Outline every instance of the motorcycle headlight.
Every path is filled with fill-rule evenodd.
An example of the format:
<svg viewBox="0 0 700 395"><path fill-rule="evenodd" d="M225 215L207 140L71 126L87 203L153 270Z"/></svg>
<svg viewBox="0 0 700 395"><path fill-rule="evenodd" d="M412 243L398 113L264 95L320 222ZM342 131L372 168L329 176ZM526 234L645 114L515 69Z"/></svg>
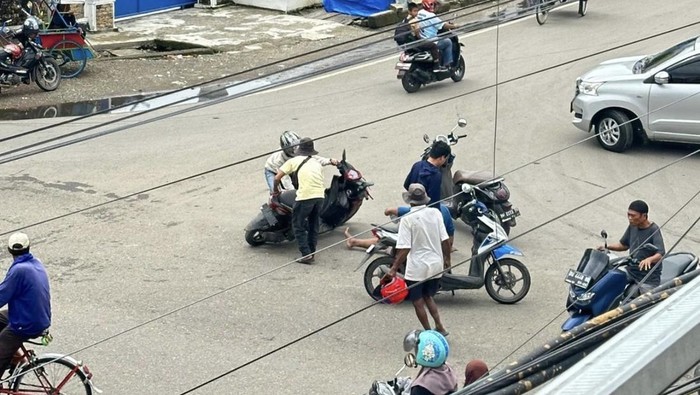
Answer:
<svg viewBox="0 0 700 395"><path fill-rule="evenodd" d="M592 82L581 80L578 83L578 92L585 95L591 95L596 96L598 95L597 90L598 92L599 87L603 85L603 82Z"/></svg>
<svg viewBox="0 0 700 395"><path fill-rule="evenodd" d="M584 293L578 297L577 302L582 303L589 303L591 300L595 295L595 293L590 291Z"/></svg>

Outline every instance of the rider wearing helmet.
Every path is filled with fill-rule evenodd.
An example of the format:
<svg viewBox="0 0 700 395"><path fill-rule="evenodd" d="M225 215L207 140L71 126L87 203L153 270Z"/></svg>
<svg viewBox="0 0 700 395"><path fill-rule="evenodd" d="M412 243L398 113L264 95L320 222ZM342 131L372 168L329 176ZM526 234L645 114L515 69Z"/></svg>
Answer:
<svg viewBox="0 0 700 395"><path fill-rule="evenodd" d="M449 345L445 337L437 331L431 330L415 330L408 333L405 337L403 343L404 351L414 354L415 360L415 364L422 366L418 374L411 384L410 391L410 395L445 395L454 392L457 388L458 384L456 375L450 365L446 363L447 358L449 355Z"/></svg>
<svg viewBox="0 0 700 395"><path fill-rule="evenodd" d="M264 173L270 192L273 192L274 179L280 167L288 160L294 156L294 152L300 140L299 135L293 131L285 131L280 137L280 145L281 151L278 151L269 156L265 164ZM291 180L287 175L282 180L282 185L285 190L289 190L294 189Z"/></svg>

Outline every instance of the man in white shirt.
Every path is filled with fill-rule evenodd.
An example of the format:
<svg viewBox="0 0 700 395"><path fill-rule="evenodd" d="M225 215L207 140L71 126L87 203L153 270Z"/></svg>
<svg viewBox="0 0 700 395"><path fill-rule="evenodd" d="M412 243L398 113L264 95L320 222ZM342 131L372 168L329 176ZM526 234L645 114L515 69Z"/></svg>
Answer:
<svg viewBox="0 0 700 395"><path fill-rule="evenodd" d="M424 329L431 330L428 311L435 322L435 330L444 335L448 334L440 318L437 306L433 298L439 288L439 284L443 269L450 268L450 250L449 237L446 230L440 209L425 206L430 200L422 184L414 183L409 186L408 191L403 193L403 200L411 206L411 211L400 220L399 230L395 260L387 276L391 278L395 276L399 268L406 263L404 279L410 288L407 299L412 301L417 316Z"/></svg>
<svg viewBox="0 0 700 395"><path fill-rule="evenodd" d="M448 22L443 22L434 12L436 0L423 0L422 5L423 9L418 12L417 17L419 24L421 38L430 40L438 38L438 32L443 29L453 29L457 26ZM437 45L440 50L441 65L445 67L451 67L453 62L453 41L449 38L442 38L437 41Z"/></svg>

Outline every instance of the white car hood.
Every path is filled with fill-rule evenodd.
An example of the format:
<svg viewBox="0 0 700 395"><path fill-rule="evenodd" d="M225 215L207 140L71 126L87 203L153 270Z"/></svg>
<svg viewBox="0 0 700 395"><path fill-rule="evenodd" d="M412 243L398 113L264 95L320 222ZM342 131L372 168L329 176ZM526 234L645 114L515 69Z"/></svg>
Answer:
<svg viewBox="0 0 700 395"><path fill-rule="evenodd" d="M600 82L615 81L631 79L639 79L644 78L639 74L634 74L632 70L635 63L645 56L635 56L633 57L629 57L614 59L601 63L595 68L583 75L581 79L588 82Z"/></svg>

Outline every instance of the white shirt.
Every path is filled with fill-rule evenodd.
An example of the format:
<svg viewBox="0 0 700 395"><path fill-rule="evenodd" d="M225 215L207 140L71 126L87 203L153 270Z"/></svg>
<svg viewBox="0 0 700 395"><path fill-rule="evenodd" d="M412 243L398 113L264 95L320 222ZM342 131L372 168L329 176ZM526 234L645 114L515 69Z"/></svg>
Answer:
<svg viewBox="0 0 700 395"><path fill-rule="evenodd" d="M413 281L421 281L429 278L441 272L443 268L442 241L449 239L440 210L432 207L422 206L412 206L410 212L401 218L396 249L410 249L407 258L405 273L405 279ZM440 274L434 278L440 278Z"/></svg>

